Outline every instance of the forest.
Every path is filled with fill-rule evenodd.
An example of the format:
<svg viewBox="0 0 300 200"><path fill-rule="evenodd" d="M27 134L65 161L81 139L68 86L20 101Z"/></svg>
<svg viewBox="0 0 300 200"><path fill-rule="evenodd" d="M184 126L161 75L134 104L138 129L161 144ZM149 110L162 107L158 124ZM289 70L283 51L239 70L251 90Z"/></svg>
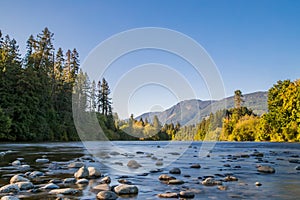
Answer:
<svg viewBox="0 0 300 200"><path fill-rule="evenodd" d="M103 77L100 81L91 80L80 68L79 52L75 49L65 51L61 48L56 49L53 44L54 35L46 28L36 36L30 35L27 41L26 53L22 58L17 42L8 35L3 36L0 30L0 141L79 141L79 137L74 124L72 109L72 95L80 94L80 101L76 105L86 112L95 113L102 129L108 139L113 140L192 140L253 141L300 142L300 79L294 81L286 80L275 83L268 91L268 112L259 116L250 109L243 106L243 96L241 90L236 90L234 96L235 108L225 109L212 113L197 124L183 127L178 123L161 124L156 115L152 120L142 119L136 120L132 114L127 120L119 119L117 113L114 113L110 93L109 83Z"/></svg>

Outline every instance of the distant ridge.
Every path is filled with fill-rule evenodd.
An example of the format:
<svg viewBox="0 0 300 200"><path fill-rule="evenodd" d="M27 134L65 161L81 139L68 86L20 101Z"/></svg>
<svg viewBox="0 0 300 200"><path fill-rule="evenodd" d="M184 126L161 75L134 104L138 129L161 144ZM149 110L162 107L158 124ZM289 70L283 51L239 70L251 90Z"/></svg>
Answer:
<svg viewBox="0 0 300 200"><path fill-rule="evenodd" d="M146 117L150 122L156 114L162 124L167 123L175 123L179 122L182 125L186 125L195 124L199 122L204 118L210 115L211 112L214 112L223 108L234 108L234 97L232 96L218 101L212 100L203 101L198 99L184 100L169 108L164 111L160 112L148 112L141 115L135 118L135 119L139 120L141 118L145 119ZM268 108L267 107L267 98L268 92L253 92L255 93L244 94L244 101L243 106L245 106L252 109L256 114L260 115L267 112Z"/></svg>

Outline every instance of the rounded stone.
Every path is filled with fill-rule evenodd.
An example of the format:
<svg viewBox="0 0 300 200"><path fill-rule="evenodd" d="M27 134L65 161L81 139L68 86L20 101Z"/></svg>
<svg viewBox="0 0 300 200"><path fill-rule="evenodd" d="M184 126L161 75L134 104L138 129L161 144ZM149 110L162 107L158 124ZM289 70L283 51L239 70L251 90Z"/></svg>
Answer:
<svg viewBox="0 0 300 200"><path fill-rule="evenodd" d="M189 191L181 191L179 194L180 197L183 198L194 198L195 194L193 192Z"/></svg>
<svg viewBox="0 0 300 200"><path fill-rule="evenodd" d="M110 191L102 191L97 194L97 198L100 200L114 200L118 198L116 194L114 192Z"/></svg>
<svg viewBox="0 0 300 200"><path fill-rule="evenodd" d="M142 166L138 163L138 162L134 160L130 160L127 165L129 168L137 169L138 168Z"/></svg>
<svg viewBox="0 0 300 200"><path fill-rule="evenodd" d="M29 182L29 179L22 177L24 176L18 175L14 175L10 180L11 185L12 183L21 182Z"/></svg>
<svg viewBox="0 0 300 200"><path fill-rule="evenodd" d="M259 166L257 169L257 171L264 173L275 173L275 169L273 167L267 166Z"/></svg>
<svg viewBox="0 0 300 200"><path fill-rule="evenodd" d="M116 186L114 189L115 193L119 195L123 195L138 194L138 188L136 186L132 185L121 184L121 185Z"/></svg>
<svg viewBox="0 0 300 200"><path fill-rule="evenodd" d="M181 170L178 168L174 168L170 170L169 173L172 174L181 174Z"/></svg>
<svg viewBox="0 0 300 200"><path fill-rule="evenodd" d="M178 198L178 194L177 193L173 193L169 192L171 193L163 193L156 195L160 198Z"/></svg>
<svg viewBox="0 0 300 200"><path fill-rule="evenodd" d="M89 170L84 166L82 167L78 170L78 171L74 173L74 177L78 179L85 178L89 177Z"/></svg>

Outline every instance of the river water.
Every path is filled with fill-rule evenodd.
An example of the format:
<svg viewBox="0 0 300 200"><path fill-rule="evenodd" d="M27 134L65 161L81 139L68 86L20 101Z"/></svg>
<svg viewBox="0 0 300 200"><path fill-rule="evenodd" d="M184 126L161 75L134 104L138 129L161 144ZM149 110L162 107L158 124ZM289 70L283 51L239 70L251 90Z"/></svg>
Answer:
<svg viewBox="0 0 300 200"><path fill-rule="evenodd" d="M26 171L43 171L45 175L33 181L35 188L41 187L52 179L62 179L72 177L76 169L71 169L67 167L69 163L76 161L82 161L88 166L94 166L100 169L103 176L110 176L112 180L111 185L118 185L117 179L126 179L139 188L139 195L128 197L121 196L117 199L158 199L157 194L168 192L174 192L178 193L183 190L192 190L195 194L195 199L300 199L300 171L295 168L300 165L300 143L294 143L219 142L215 143L189 142L173 142L141 141L125 142L86 142L54 143L0 144L0 187L9 183L12 175L25 172L11 165L17 158L21 159L22 164L27 164L31 167ZM96 185L98 180L90 180L88 185L64 185L60 187L69 187L80 189L80 193L73 196L65 196L71 199L96 199L96 192L90 189ZM173 167L180 167L181 175L171 175L185 182L181 185L169 185L158 180L159 174L168 174ZM217 180L222 180L228 175L236 177L238 181L222 183L228 189L220 191L217 186L205 186L200 183L209 175ZM30 191L23 191L16 195L22 199L56 199L57 195L51 195L46 191L39 191L34 193ZM257 165L269 165L277 171L273 174L265 174L257 171ZM127 167L128 160L135 160L143 166L138 169L131 169ZM36 163L35 160L43 157L49 159L50 163ZM200 164L202 168L189 168L193 164ZM260 182L262 186L256 186L255 182ZM156 165L159 160L160 165Z"/></svg>

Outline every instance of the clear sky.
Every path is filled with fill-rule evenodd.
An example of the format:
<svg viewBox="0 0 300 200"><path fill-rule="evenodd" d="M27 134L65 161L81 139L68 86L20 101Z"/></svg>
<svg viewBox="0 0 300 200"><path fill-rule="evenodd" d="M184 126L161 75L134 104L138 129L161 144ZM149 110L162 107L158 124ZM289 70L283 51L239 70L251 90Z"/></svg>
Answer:
<svg viewBox="0 0 300 200"><path fill-rule="evenodd" d="M0 0L0 28L3 34L8 34L17 40L22 53L24 53L26 41L31 34L35 35L47 26L54 34L56 48L61 47L65 50L76 47L79 52L81 63L98 44L114 34L134 28L149 27L161 27L178 31L192 38L205 48L217 66L223 80L226 93L226 97L232 95L235 89L240 89L244 94L256 91L267 91L278 79L295 79L300 78L300 1L292 0L247 0L234 1L230 0L197 0L193 1L165 0L109 0L105 1L95 0L55 0L49 1L31 0L27 1L21 0ZM160 63L172 67L187 79L189 83L195 91L195 96L200 99L210 99L209 92L205 86L205 82L194 74L189 65L175 56L164 52L144 50L127 55L121 58L108 70L106 78L110 84L113 92L123 74L139 65L146 63ZM164 109L173 105L179 100L173 92L157 84L139 87L134 91L129 91L131 95L130 99L124 99L128 104L126 112L115 109L123 117L131 113L137 115L150 110Z"/></svg>

